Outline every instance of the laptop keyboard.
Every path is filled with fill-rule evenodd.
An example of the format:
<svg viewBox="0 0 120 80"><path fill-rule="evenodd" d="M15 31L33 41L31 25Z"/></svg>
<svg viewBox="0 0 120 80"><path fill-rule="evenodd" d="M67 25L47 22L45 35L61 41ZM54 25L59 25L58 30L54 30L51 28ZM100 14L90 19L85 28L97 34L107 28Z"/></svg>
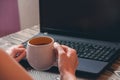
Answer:
<svg viewBox="0 0 120 80"><path fill-rule="evenodd" d="M60 42L58 43L63 44L73 48L76 49L78 57L83 58L95 60L101 61L105 61L105 62L109 60L110 60L111 57L116 53L117 49L113 47L111 47L99 45L89 43L79 42L75 42L60 40L56 40L56 42Z"/></svg>
<svg viewBox="0 0 120 80"><path fill-rule="evenodd" d="M94 44L83 42L76 42L64 40L57 40L55 41L61 44L66 45L70 47L75 49L77 52L78 57L81 58L89 59L94 60L108 62L111 58L111 57L115 55L115 54L118 50L118 48L112 47L111 45L111 47L100 45ZM27 42L26 44L27 41L21 44L23 44L26 48Z"/></svg>

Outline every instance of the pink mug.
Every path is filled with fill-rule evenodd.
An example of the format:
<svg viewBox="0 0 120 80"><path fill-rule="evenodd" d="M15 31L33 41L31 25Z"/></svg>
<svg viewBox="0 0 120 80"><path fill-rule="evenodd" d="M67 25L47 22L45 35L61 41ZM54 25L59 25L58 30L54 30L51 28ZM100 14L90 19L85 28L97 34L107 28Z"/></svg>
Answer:
<svg viewBox="0 0 120 80"><path fill-rule="evenodd" d="M40 37L35 37L29 40L27 44L27 52L26 57L28 61L28 62L34 69L39 70L47 70L53 66L56 60L56 54L54 53L54 49L53 45L54 43L54 39L52 37L46 36L38 36Z"/></svg>

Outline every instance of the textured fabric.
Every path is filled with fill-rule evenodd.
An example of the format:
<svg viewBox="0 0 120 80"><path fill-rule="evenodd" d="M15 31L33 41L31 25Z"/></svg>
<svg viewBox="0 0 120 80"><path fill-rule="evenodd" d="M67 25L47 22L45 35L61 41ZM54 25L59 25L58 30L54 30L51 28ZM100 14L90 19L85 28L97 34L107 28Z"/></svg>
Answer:
<svg viewBox="0 0 120 80"><path fill-rule="evenodd" d="M60 75L59 74L47 72L34 70L30 70L28 71L31 76L32 76L34 80L60 80Z"/></svg>

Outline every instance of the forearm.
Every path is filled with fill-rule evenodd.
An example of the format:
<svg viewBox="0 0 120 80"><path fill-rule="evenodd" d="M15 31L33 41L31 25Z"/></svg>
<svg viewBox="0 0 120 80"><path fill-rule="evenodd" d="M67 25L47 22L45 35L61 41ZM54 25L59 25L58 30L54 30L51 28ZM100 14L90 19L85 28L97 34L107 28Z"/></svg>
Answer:
<svg viewBox="0 0 120 80"><path fill-rule="evenodd" d="M26 72L28 71L24 71L26 70L21 67L23 66L21 66L12 58L8 55L7 56L7 52L6 54L3 50L0 49L0 77L1 75L0 80L19 80L17 79L22 80L33 80L31 76Z"/></svg>

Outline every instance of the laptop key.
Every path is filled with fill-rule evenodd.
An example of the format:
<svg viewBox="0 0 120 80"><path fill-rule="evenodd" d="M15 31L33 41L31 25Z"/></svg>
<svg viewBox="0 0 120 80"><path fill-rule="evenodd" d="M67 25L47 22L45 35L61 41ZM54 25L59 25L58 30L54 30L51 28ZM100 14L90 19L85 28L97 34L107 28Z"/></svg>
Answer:
<svg viewBox="0 0 120 80"><path fill-rule="evenodd" d="M93 44L81 42L76 42L61 40L56 40L56 42L59 42L61 44L66 45L77 50L78 57L83 58L95 60L102 61L108 61L112 55L115 55L113 54L117 51L116 50L115 48L112 48L104 46Z"/></svg>

